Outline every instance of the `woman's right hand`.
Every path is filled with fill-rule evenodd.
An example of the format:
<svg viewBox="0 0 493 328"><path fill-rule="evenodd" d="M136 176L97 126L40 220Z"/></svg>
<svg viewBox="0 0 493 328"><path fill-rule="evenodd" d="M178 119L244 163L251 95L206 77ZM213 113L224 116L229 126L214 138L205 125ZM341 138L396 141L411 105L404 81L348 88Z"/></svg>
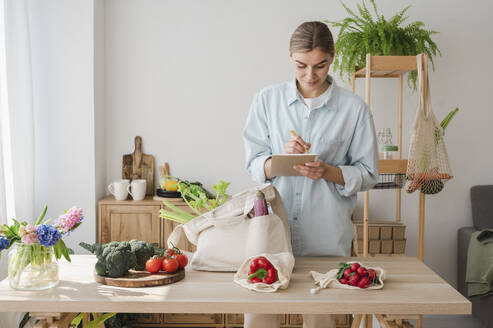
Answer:
<svg viewBox="0 0 493 328"><path fill-rule="evenodd" d="M305 149L307 150L311 147L311 143L307 143L299 136L295 136L297 137L292 137L289 141L284 144L284 153L289 154L300 154L305 153Z"/></svg>

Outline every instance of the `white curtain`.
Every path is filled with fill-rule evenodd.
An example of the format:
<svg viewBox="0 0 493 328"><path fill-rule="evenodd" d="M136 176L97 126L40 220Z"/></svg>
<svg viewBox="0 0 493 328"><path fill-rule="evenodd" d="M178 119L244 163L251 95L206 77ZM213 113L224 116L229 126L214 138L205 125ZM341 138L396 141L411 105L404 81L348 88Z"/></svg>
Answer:
<svg viewBox="0 0 493 328"><path fill-rule="evenodd" d="M30 222L34 217L33 209L34 205L34 116L33 112L32 73L30 20L29 7L30 0L5 0L5 5L5 44L7 79L8 105L10 132L10 145L12 169L13 204L14 208L12 216Z"/></svg>
<svg viewBox="0 0 493 328"><path fill-rule="evenodd" d="M0 223L7 223L10 218L18 218L29 222L33 222L34 192L34 138L31 53L31 46L29 16L29 0L0 0ZM24 313L0 313L0 327L17 327ZM4 279L6 275L8 253L4 250L0 264L0 279Z"/></svg>

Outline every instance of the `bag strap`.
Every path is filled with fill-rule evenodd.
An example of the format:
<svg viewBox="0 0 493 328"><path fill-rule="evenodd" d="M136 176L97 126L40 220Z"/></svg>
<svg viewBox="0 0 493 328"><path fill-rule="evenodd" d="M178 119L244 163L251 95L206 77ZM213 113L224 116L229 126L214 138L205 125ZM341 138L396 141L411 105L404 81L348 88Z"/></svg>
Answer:
<svg viewBox="0 0 493 328"><path fill-rule="evenodd" d="M184 232L184 229L183 224L180 224L174 228L167 241L167 246L170 250L171 249L175 246L177 247L178 246L182 236ZM194 253L192 252L181 249L182 253L186 255L189 259L192 259Z"/></svg>
<svg viewBox="0 0 493 328"><path fill-rule="evenodd" d="M420 114L422 114L425 119L429 118L432 111L431 96L429 82L428 73L427 71L426 77L423 73L423 54L420 54L416 56L417 58L417 68L419 92L420 93L419 100L419 110ZM425 111L425 101L424 94L426 94L426 114ZM424 79L426 79L426 93L424 89L425 88L424 84Z"/></svg>
<svg viewBox="0 0 493 328"><path fill-rule="evenodd" d="M174 245L178 245L181 240L181 237L183 234L184 233L183 224L178 224L173 230L168 238L167 243L168 248L172 248L173 246Z"/></svg>

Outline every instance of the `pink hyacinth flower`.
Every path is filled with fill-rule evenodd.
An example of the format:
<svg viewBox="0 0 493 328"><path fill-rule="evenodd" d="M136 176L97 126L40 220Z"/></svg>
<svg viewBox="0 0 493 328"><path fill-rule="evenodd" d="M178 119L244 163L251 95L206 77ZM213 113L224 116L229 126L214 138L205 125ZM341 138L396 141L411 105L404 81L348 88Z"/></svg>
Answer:
<svg viewBox="0 0 493 328"><path fill-rule="evenodd" d="M61 215L58 220L57 225L63 232L67 232L71 230L77 223L79 223L83 215L83 213L82 215L83 210L75 206L71 208L70 208L67 212Z"/></svg>
<svg viewBox="0 0 493 328"><path fill-rule="evenodd" d="M33 244L37 242L38 242L37 229L33 225L29 224L24 228L25 232L21 239L22 242L26 244Z"/></svg>

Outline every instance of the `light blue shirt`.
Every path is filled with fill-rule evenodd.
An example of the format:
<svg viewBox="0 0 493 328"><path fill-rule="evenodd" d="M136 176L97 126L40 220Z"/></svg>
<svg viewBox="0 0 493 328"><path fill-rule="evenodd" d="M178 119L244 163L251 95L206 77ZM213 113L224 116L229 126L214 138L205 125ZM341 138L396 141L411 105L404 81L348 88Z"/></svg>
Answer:
<svg viewBox="0 0 493 328"><path fill-rule="evenodd" d="M271 181L280 193L288 214L291 230L293 251L295 256L350 256L351 244L354 233L354 229L350 217L356 205L357 192L367 190L376 184L378 175L378 158L376 137L372 114L363 100L349 91L336 85L329 75L327 80L331 83L325 104L320 108L309 110L303 102L298 92L295 80L267 87L262 90L254 97L244 131L244 140L246 152L246 167L249 174L256 183L265 183L264 163L271 155L284 153L284 145L291 137L290 130L294 130L305 141L311 143L310 152L317 153L322 161L340 168L346 185L342 186L322 179L315 180L302 176L284 176L274 177Z"/></svg>

